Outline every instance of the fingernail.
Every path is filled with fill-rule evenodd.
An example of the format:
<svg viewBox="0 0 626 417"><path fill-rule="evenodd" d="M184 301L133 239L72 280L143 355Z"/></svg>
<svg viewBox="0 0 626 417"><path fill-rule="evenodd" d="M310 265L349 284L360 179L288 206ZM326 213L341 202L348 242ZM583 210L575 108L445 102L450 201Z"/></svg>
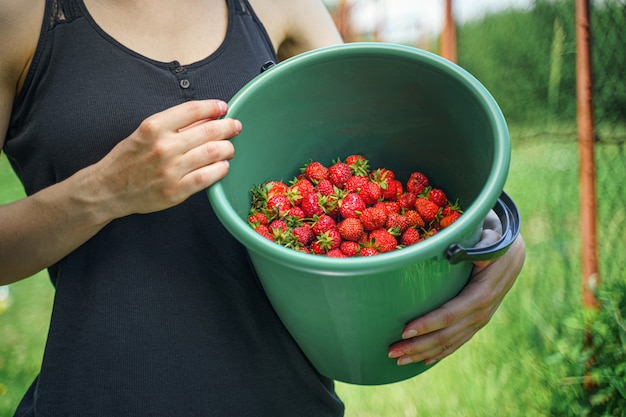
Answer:
<svg viewBox="0 0 626 417"><path fill-rule="evenodd" d="M424 361L424 364L428 366L429 366L437 362L437 360L435 359L428 359Z"/></svg>
<svg viewBox="0 0 626 417"><path fill-rule="evenodd" d="M403 355L403 352L398 350L390 350L388 353L388 357L391 358L398 358Z"/></svg>
<svg viewBox="0 0 626 417"><path fill-rule="evenodd" d="M407 330L402 333L402 338L405 339L411 338L417 336L417 331L415 330Z"/></svg>
<svg viewBox="0 0 626 417"><path fill-rule="evenodd" d="M242 130L242 124L239 120L235 119L234 120L237 134L238 132L239 134Z"/></svg>
<svg viewBox="0 0 626 417"><path fill-rule="evenodd" d="M406 365L411 363L414 361L409 357L403 357L397 360L397 364L400 366Z"/></svg>
<svg viewBox="0 0 626 417"><path fill-rule="evenodd" d="M217 103L220 110L223 113L227 111L227 105L226 103L222 101L218 101Z"/></svg>

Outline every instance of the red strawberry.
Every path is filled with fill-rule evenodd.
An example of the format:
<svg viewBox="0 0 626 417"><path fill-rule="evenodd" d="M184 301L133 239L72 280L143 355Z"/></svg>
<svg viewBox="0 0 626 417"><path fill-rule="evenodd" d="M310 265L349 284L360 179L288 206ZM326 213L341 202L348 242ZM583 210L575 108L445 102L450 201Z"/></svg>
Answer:
<svg viewBox="0 0 626 417"><path fill-rule="evenodd" d="M314 183L316 183L324 179L328 179L328 168L319 161L313 161L305 166L304 173L308 179Z"/></svg>
<svg viewBox="0 0 626 417"><path fill-rule="evenodd" d="M264 185L267 191L268 197L270 197L276 195L282 195L286 193L289 187L284 183L280 181L269 181L264 184Z"/></svg>
<svg viewBox="0 0 626 417"><path fill-rule="evenodd" d="M374 207L378 207L384 210L387 214L392 213L399 213L400 211L400 207L398 203L394 201L379 201L374 204Z"/></svg>
<svg viewBox="0 0 626 417"><path fill-rule="evenodd" d="M399 213L389 213L385 224L385 228L389 230L394 229L401 233L405 230L410 226L410 222L408 218L403 215Z"/></svg>
<svg viewBox="0 0 626 417"><path fill-rule="evenodd" d="M319 216L313 225L313 231L315 235L319 235L332 229L336 228L337 225L335 220L329 215L324 214Z"/></svg>
<svg viewBox="0 0 626 417"><path fill-rule="evenodd" d="M269 226L270 230L277 230L283 232L287 232L288 228L286 224L283 220L276 219L271 222Z"/></svg>
<svg viewBox="0 0 626 417"><path fill-rule="evenodd" d="M334 191L334 189L333 185L330 180L326 179L321 179L317 184L315 188L316 191L322 195L326 196L331 195Z"/></svg>
<svg viewBox="0 0 626 417"><path fill-rule="evenodd" d="M409 246L417 243L423 240L418 231L414 228L408 228L402 233L401 238L401 244L405 246Z"/></svg>
<svg viewBox="0 0 626 417"><path fill-rule="evenodd" d="M384 209L377 207L368 207L362 211L360 218L361 221L365 230L370 231L383 227L385 225L387 214Z"/></svg>
<svg viewBox="0 0 626 417"><path fill-rule="evenodd" d="M254 214L253 214L248 217L248 221L253 227L254 228L256 224L257 225L268 225L269 221L267 217L264 213L258 212Z"/></svg>
<svg viewBox="0 0 626 417"><path fill-rule="evenodd" d="M420 216L416 210L405 210L404 215L407 219L409 223L410 227L416 227L420 228L425 226L425 223L421 216Z"/></svg>
<svg viewBox="0 0 626 417"><path fill-rule="evenodd" d="M446 194L440 189L434 188L432 188L429 193L428 195L428 199L440 207L444 207L447 205L448 201Z"/></svg>
<svg viewBox="0 0 626 417"><path fill-rule="evenodd" d="M363 155L356 154L346 157L345 163L349 165L352 172L354 176L367 176L369 173L369 161L362 156Z"/></svg>
<svg viewBox="0 0 626 417"><path fill-rule="evenodd" d="M377 250L381 253L385 253L390 252L396 249L397 243L396 239L390 232L383 228L379 228L370 232L369 239Z"/></svg>
<svg viewBox="0 0 626 417"><path fill-rule="evenodd" d="M417 197L415 206L417 211L424 221L429 223L436 219L439 210L439 206L427 199L422 197Z"/></svg>
<svg viewBox="0 0 626 417"><path fill-rule="evenodd" d="M270 231L269 226L265 225L260 225L253 229L262 236L268 239L269 240L274 241L274 239L271 232Z"/></svg>
<svg viewBox="0 0 626 417"><path fill-rule="evenodd" d="M332 229L327 231L320 234L311 244L311 248L314 253L318 254L322 254L339 247L341 243L341 237L336 229Z"/></svg>
<svg viewBox="0 0 626 417"><path fill-rule="evenodd" d="M312 218L317 215L318 216L324 214L324 209L319 203L319 195L316 193L311 193L304 197L302 202L301 207L305 214L305 218Z"/></svg>
<svg viewBox="0 0 626 417"><path fill-rule="evenodd" d="M353 175L349 165L340 161L338 161L331 165L328 170L329 172L329 179L333 185L343 190L347 180Z"/></svg>
<svg viewBox="0 0 626 417"><path fill-rule="evenodd" d="M420 172L413 172L409 177L406 186L407 191L412 193L416 195L420 195L424 190L425 188L429 186L429 180L426 175Z"/></svg>
<svg viewBox="0 0 626 417"><path fill-rule="evenodd" d="M401 209L412 209L415 207L415 203L417 196L411 192L407 192L402 194L398 197L397 202Z"/></svg>
<svg viewBox="0 0 626 417"><path fill-rule="evenodd" d="M293 205L300 205L304 197L310 193L314 191L314 185L308 179L304 178L298 180L290 186L288 190L285 194Z"/></svg>
<svg viewBox="0 0 626 417"><path fill-rule="evenodd" d="M267 205L268 210L273 214L281 216L291 208L291 204L289 200L285 195L281 194L282 195L275 195L268 198Z"/></svg>
<svg viewBox="0 0 626 417"><path fill-rule="evenodd" d="M353 257L357 255L360 248L360 246L357 242L353 241L344 240L340 245L340 250L348 257Z"/></svg>
<svg viewBox="0 0 626 417"><path fill-rule="evenodd" d="M354 192L359 192L365 183L369 182L368 178L364 176L358 176L354 175L348 179L344 187L344 190Z"/></svg>
<svg viewBox="0 0 626 417"><path fill-rule="evenodd" d="M363 234L363 226L360 220L356 218L346 218L337 225L337 229L344 240L351 241L359 241Z"/></svg>
<svg viewBox="0 0 626 417"><path fill-rule="evenodd" d="M380 186L376 183L372 182L368 180L360 187L359 194L364 201L368 205L372 205L380 199L382 198L382 190Z"/></svg>
<svg viewBox="0 0 626 417"><path fill-rule="evenodd" d="M326 254L327 257L338 258L347 258L347 255L342 252L340 248L336 248L328 251Z"/></svg>
<svg viewBox="0 0 626 417"><path fill-rule="evenodd" d="M304 225L294 228L292 232L299 243L304 246L308 246L312 242L315 237L314 233L311 228L308 224L304 224Z"/></svg>
<svg viewBox="0 0 626 417"><path fill-rule="evenodd" d="M305 215L304 210L300 209L302 208L297 206L292 206L287 213L286 217L289 217L297 219L304 219Z"/></svg>
<svg viewBox="0 0 626 417"><path fill-rule="evenodd" d="M461 215L462 214L456 211L455 211L443 217L440 221L440 225L443 229L444 228L448 227L458 219Z"/></svg>
<svg viewBox="0 0 626 417"><path fill-rule="evenodd" d="M355 193L351 192L344 195L342 199L339 202L339 209L340 213L343 218L358 218L361 212L366 208L366 204L360 196Z"/></svg>
<svg viewBox="0 0 626 417"><path fill-rule="evenodd" d="M370 256L378 255L380 253L379 252L376 248L370 247L362 247L359 252L359 256L363 257Z"/></svg>

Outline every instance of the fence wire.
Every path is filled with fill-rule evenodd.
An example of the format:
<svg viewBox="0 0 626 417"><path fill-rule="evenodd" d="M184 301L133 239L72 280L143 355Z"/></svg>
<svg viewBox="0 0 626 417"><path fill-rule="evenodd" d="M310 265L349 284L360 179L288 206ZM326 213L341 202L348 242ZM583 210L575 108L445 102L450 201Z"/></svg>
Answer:
<svg viewBox="0 0 626 417"><path fill-rule="evenodd" d="M561 256L568 270L578 267L580 259L580 229L578 207L579 193L576 88L576 5L574 0L536 0L527 2L525 6L494 7L488 13L465 19L468 7L479 6L476 2L453 0L453 15L457 17L457 37L458 63L485 85L500 105L509 124L513 146L513 162L535 152L542 155L524 164L533 168L532 175L547 186L527 191L522 183L516 188L522 208L530 204L524 226L530 251L541 246L532 246L535 238L551 236L549 244L554 250L537 250L535 262L541 262L541 256ZM626 278L626 239L621 231L626 229L626 193L621 190L621 183L626 177L626 84L624 79L626 60L626 0L591 0L590 7L594 121L596 138L595 145L599 272L601 279ZM440 47L439 35L425 28L434 2L442 10L434 16L443 20L445 0L425 0L399 14L393 11L393 1L376 0L364 1L339 0L327 3L337 19L347 41L376 41L402 43L439 53ZM537 208L544 200L563 208L550 219L538 219ZM364 24L362 15L371 15L369 26ZM515 188L515 177L507 185Z"/></svg>

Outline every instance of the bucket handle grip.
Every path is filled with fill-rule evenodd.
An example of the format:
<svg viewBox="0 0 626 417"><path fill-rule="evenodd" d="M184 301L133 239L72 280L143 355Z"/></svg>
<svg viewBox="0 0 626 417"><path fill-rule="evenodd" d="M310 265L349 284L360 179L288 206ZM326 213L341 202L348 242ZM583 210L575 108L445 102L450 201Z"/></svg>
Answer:
<svg viewBox="0 0 626 417"><path fill-rule="evenodd" d="M521 226L519 210L513 200L503 191L496 203L493 210L499 218L502 225L503 234L498 241L488 246L477 248L465 248L456 243L449 246L445 252L445 256L451 264L456 264L463 261L487 261L495 259L503 255L519 235Z"/></svg>

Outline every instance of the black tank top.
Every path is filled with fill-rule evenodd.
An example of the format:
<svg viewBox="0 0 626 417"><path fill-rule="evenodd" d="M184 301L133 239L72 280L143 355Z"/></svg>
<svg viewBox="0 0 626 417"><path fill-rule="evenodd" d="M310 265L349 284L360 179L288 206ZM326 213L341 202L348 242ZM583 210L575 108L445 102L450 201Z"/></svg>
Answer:
<svg viewBox="0 0 626 417"><path fill-rule="evenodd" d="M94 237L48 270L55 289L53 313L41 371L19 406L16 416L258 416L342 416L344 407L334 392L333 382L317 374L277 318L253 274L244 249L226 232L213 213L204 191L173 208L152 214L128 216L111 222ZM95 23L81 0L48 0L40 40L24 86L14 105L4 150L29 195L70 176L78 170L101 159L117 142L130 135L147 116L190 99L218 98L226 101L249 80L258 75L265 61L277 60L267 34L246 0L228 0L229 24L225 42L207 58L189 65L151 60L119 44Z"/></svg>

